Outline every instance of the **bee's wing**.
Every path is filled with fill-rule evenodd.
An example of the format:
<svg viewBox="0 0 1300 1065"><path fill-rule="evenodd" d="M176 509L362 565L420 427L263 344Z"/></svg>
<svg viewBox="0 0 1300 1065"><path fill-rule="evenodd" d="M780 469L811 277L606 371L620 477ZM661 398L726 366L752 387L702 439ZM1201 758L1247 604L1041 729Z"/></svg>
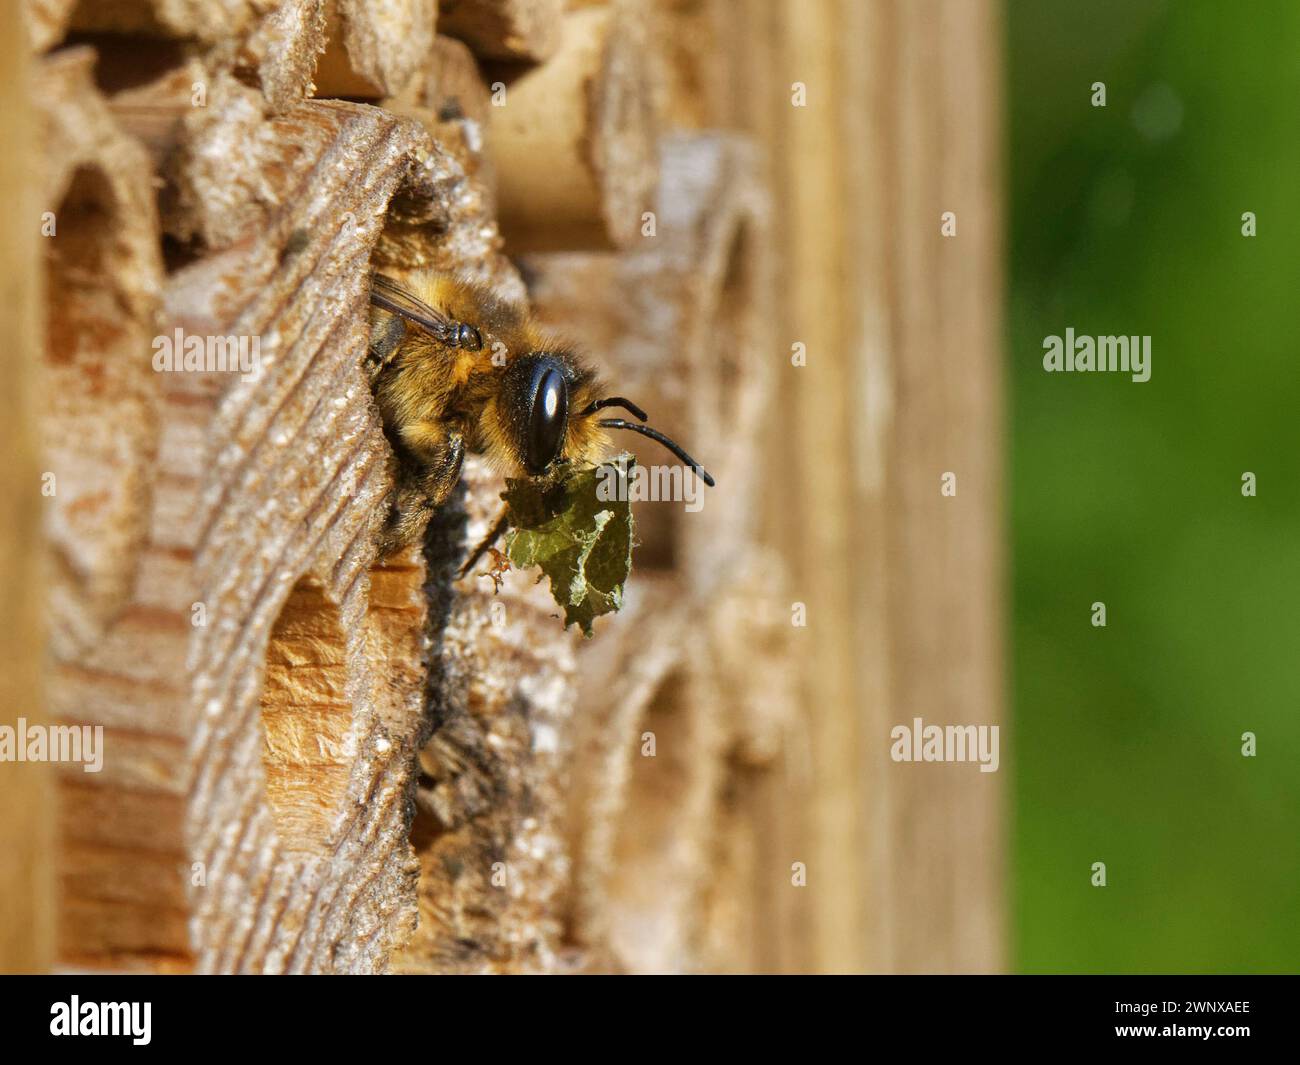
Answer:
<svg viewBox="0 0 1300 1065"><path fill-rule="evenodd" d="M403 288L390 278L374 272L371 276L370 302L380 308L418 326L436 340L446 343L454 342L456 326L451 321Z"/></svg>

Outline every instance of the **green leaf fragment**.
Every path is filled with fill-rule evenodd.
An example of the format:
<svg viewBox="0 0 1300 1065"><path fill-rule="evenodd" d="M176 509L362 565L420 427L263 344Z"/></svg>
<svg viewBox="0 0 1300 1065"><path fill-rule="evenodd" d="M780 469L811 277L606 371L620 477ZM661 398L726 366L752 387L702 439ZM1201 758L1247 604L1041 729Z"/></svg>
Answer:
<svg viewBox="0 0 1300 1065"><path fill-rule="evenodd" d="M538 566L550 582L552 596L565 611L565 627L577 623L590 638L595 617L621 609L624 585L630 573L633 538L633 523L627 483L635 462L626 453L603 465L581 468L555 484L540 484L528 479L507 479L506 501L510 528L505 537L506 555L515 568Z"/></svg>

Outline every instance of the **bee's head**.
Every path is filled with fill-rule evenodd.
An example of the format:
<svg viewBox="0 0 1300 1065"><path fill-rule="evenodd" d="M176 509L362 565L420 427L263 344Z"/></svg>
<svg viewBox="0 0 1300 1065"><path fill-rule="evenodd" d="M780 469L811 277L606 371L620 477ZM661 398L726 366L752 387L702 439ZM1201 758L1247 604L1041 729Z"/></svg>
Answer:
<svg viewBox="0 0 1300 1065"><path fill-rule="evenodd" d="M563 352L530 352L512 360L504 375L503 394L514 451L530 476L545 476L558 461L596 461L605 450L607 428L628 429L660 442L712 487L714 479L674 441L645 423L647 416L638 406L621 397L598 398L600 388L595 376ZM609 407L619 407L631 412L640 422L630 422L617 418L595 418L596 412Z"/></svg>
<svg viewBox="0 0 1300 1065"><path fill-rule="evenodd" d="M584 375L564 355L545 352L529 352L512 360L504 374L502 392L512 452L530 476L541 476L548 472L558 459L569 456L566 448L570 418L571 394Z"/></svg>

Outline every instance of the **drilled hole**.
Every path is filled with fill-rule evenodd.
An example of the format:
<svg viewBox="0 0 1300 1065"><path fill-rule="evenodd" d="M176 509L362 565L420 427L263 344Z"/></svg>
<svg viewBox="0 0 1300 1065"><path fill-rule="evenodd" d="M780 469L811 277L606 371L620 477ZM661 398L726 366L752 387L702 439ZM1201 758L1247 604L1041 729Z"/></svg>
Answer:
<svg viewBox="0 0 1300 1065"><path fill-rule="evenodd" d="M139 354L143 331L118 282L140 267L125 253L116 199L108 180L97 167L80 167L73 175L66 194L50 217L51 231L44 241L47 276L45 446L47 467L57 479L49 504L48 525L55 570L50 607L52 636L58 653L71 656L94 641L129 598L138 552L147 531L147 468L154 446L150 370Z"/></svg>
<svg viewBox="0 0 1300 1065"><path fill-rule="evenodd" d="M349 737L353 712L347 692L346 648L337 605L329 601L321 584L311 577L300 579L279 614L268 643L261 707L264 740L262 752L268 800L279 836L286 849L320 853L327 848L334 822L345 795L351 760Z"/></svg>
<svg viewBox="0 0 1300 1065"><path fill-rule="evenodd" d="M142 35L96 32L75 32L69 35L66 42L69 46L86 45L93 47L97 53L94 74L96 86L107 95L145 86L183 65L186 57L185 42L164 37L161 27L142 26ZM93 6L88 14L84 0L79 15L82 24L86 24L93 13ZM146 35L151 28L158 36Z"/></svg>

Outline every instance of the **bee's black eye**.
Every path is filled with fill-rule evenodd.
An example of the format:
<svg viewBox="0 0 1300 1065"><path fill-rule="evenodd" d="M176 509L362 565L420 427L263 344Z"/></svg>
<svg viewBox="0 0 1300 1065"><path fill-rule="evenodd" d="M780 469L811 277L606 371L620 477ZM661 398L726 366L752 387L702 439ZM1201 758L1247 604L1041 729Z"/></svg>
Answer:
<svg viewBox="0 0 1300 1065"><path fill-rule="evenodd" d="M457 346L463 349L476 351L481 349L482 343L481 337L477 329L470 325L461 323L457 331Z"/></svg>
<svg viewBox="0 0 1300 1065"><path fill-rule="evenodd" d="M531 474L541 474L559 455L562 447L567 421L568 390L566 381L559 368L544 361L539 361L535 373L536 384L526 434L526 464Z"/></svg>

